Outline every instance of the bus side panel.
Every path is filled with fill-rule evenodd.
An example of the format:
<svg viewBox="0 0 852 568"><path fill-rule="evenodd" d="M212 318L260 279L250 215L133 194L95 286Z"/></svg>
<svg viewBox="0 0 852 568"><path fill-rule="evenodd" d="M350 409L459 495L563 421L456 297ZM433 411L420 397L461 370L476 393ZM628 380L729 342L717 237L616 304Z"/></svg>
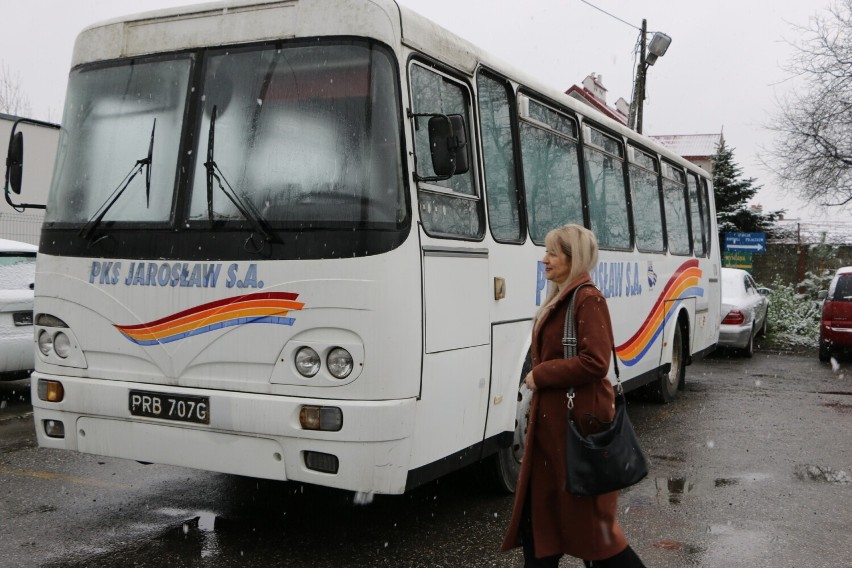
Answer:
<svg viewBox="0 0 852 568"><path fill-rule="evenodd" d="M485 440L504 432L514 432L515 424L517 395L523 366L529 348L531 321L521 321L498 325L492 327L492 362L490 395L488 405L488 415L484 435Z"/></svg>
<svg viewBox="0 0 852 568"><path fill-rule="evenodd" d="M411 463L411 469L435 462L449 455L482 441L482 428L486 418L488 395L488 381L487 374L491 346L484 345L465 349L458 349L424 356L424 362L421 399L417 402L415 431L411 445L415 450Z"/></svg>

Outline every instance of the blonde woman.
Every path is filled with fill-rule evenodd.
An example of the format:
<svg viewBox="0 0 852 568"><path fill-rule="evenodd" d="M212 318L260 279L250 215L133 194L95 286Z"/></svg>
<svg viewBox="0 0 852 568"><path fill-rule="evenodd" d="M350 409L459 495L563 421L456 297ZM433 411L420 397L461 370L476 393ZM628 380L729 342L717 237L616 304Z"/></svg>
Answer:
<svg viewBox="0 0 852 568"><path fill-rule="evenodd" d="M594 233L578 225L565 225L548 233L545 239L546 250L543 262L550 289L546 300L534 318L531 353L533 367L523 380L533 392L527 435L511 520L502 545L503 551L522 545L526 567L556 567L564 554L583 559L587 567L643 567L642 561L629 546L616 520L617 492L590 497L576 496L565 491L565 454L567 411L567 390L575 388L574 412L581 433L586 435L602 430L614 416L614 391L607 377L613 350L612 327L605 297L592 284L589 272L597 263L598 247ZM570 298L576 291L574 320L577 332L577 356L565 360L562 342L565 318Z"/></svg>

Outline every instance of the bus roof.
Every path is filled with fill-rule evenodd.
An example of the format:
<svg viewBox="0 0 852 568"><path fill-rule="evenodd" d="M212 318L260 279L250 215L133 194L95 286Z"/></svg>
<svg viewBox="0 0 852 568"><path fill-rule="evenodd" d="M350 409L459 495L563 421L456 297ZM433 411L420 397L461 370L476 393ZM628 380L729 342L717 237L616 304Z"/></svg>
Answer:
<svg viewBox="0 0 852 568"><path fill-rule="evenodd" d="M394 0L225 0L214 2L150 11L96 23L84 29L77 37L71 67L87 63L204 47L278 40L296 37L346 36L361 35L379 40L391 46L401 43L472 76L481 65L522 84L526 90L550 99L613 132L632 138L638 137L635 132L593 108L565 94L564 90L547 85L518 68L497 58ZM700 175L710 175L705 170L673 153L670 149L647 137L639 136L642 146ZM337 3L334 18L326 17L332 3Z"/></svg>

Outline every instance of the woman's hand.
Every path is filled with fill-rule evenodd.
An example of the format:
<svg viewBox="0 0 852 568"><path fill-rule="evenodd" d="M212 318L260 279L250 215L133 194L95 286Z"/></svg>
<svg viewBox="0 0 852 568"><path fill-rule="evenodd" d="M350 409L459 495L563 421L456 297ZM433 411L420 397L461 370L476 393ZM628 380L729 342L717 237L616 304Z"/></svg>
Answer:
<svg viewBox="0 0 852 568"><path fill-rule="evenodd" d="M529 371L524 380L524 382L529 389L533 391L537 388L536 387L532 371Z"/></svg>

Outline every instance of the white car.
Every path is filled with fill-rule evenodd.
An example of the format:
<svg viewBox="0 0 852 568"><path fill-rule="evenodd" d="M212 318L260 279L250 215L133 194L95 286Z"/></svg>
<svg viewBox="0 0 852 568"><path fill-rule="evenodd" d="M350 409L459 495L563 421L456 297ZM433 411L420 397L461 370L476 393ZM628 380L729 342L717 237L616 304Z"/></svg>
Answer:
<svg viewBox="0 0 852 568"><path fill-rule="evenodd" d="M0 238L0 380L14 380L28 377L34 366L33 319L33 294L37 247L29 244Z"/></svg>
<svg viewBox="0 0 852 568"><path fill-rule="evenodd" d="M770 289L758 288L750 274L745 270L730 268L722 268L721 273L722 279L721 286L722 318L718 346L741 349L748 358L754 354L754 336L766 333L769 301L767 297Z"/></svg>

